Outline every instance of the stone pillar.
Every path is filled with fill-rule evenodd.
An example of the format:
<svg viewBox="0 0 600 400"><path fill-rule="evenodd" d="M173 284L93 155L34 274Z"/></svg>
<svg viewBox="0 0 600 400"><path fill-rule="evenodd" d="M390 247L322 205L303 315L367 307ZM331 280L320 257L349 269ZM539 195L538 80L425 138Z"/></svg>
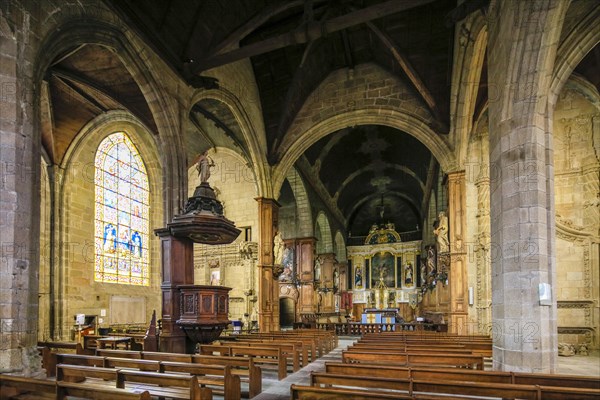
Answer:
<svg viewBox="0 0 600 400"><path fill-rule="evenodd" d="M273 239L277 231L279 204L273 199L261 198L257 198L259 210L258 214L259 224L259 252L258 257L259 279L259 288L258 293L259 301L259 327L261 332L269 332L279 330L279 283L274 279L273 272Z"/></svg>
<svg viewBox="0 0 600 400"><path fill-rule="evenodd" d="M33 376L42 374L41 361L37 351L38 291L40 212L39 200L40 186L40 135L38 109L34 100L38 97L34 87L33 62L36 42L31 14L15 6L10 13L0 13L0 102L0 229L2 240L0 251L0 352L0 372L12 372Z"/></svg>
<svg viewBox="0 0 600 400"><path fill-rule="evenodd" d="M494 369L503 370L552 373L556 371L557 350L556 293L552 294L553 305L547 306L539 305L538 284L547 283L556 291L555 226L552 127L552 107L548 101L549 88L563 19L569 2L560 0L539 0L534 2L500 1L493 3L489 11L488 75L489 85L490 171L493 346Z"/></svg>
<svg viewBox="0 0 600 400"><path fill-rule="evenodd" d="M160 339L160 351L167 352L186 353L186 333L175 323L180 317L181 308L180 303L180 292L177 285L194 284L193 255L193 242L187 238L177 238L171 235L168 227L155 231L160 238L161 250L161 269L162 282L161 286L162 294L162 327Z"/></svg>
<svg viewBox="0 0 600 400"><path fill-rule="evenodd" d="M32 23L27 12L18 10L19 7L8 7L9 13L0 13L0 230L1 234L0 253L0 355L0 373L13 372L34 377L41 373L41 360L37 353L38 291L40 212L39 200L40 186L41 145L40 130L36 125L39 119L33 98L38 98L34 90L32 66L34 42Z"/></svg>
<svg viewBox="0 0 600 400"><path fill-rule="evenodd" d="M468 324L468 298L467 285L468 281L467 272L466 251L467 247L465 242L466 232L466 203L465 170L448 174L449 216L450 266L448 273L448 279L450 287L449 326L449 333L467 334Z"/></svg>

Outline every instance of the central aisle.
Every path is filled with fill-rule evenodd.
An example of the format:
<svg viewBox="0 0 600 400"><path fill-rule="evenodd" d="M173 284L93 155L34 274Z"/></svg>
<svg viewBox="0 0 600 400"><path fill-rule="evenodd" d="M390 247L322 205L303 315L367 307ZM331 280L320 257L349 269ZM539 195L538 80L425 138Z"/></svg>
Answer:
<svg viewBox="0 0 600 400"><path fill-rule="evenodd" d="M280 381L276 379L276 375L267 375L263 372L263 392L252 400L289 400L290 396L290 388L291 384L309 385L309 374L313 371L324 371L324 362L341 362L341 352L350 345L355 342L357 338L344 337L340 336L338 339L338 347L322 357L311 363L295 373L288 375L285 379Z"/></svg>

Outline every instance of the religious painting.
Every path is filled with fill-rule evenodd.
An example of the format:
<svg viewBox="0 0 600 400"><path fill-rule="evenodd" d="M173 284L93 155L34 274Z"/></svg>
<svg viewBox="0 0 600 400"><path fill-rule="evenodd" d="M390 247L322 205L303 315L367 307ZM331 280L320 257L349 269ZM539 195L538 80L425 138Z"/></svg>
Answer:
<svg viewBox="0 0 600 400"><path fill-rule="evenodd" d="M354 273L354 286L352 286L356 289L363 289L363 271L361 266L357 265L355 268Z"/></svg>
<svg viewBox="0 0 600 400"><path fill-rule="evenodd" d="M377 287L382 280L386 287L392 288L396 287L395 280L395 258L390 252L381 252L374 255L371 260L371 287Z"/></svg>
<svg viewBox="0 0 600 400"><path fill-rule="evenodd" d="M287 247L283 250L283 254L282 263L283 271L279 277L279 282L291 282L296 273L294 269L294 264L295 252L293 247Z"/></svg>

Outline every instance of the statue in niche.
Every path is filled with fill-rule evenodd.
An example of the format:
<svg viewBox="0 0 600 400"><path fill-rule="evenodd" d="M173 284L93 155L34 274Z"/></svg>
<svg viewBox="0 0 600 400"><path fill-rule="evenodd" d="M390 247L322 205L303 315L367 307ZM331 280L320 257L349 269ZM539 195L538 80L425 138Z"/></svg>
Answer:
<svg viewBox="0 0 600 400"><path fill-rule="evenodd" d="M321 256L319 256L315 259L314 272L314 280L316 281L320 281L321 277L321 265L322 261Z"/></svg>
<svg viewBox="0 0 600 400"><path fill-rule="evenodd" d="M420 280L421 286L424 286L426 284L427 274L427 265L426 260L421 260L420 275Z"/></svg>
<svg viewBox="0 0 600 400"><path fill-rule="evenodd" d="M438 216L437 225L434 230L434 234L437 236L438 252L441 253L445 253L449 252L448 226L448 220L445 214L445 212L441 211Z"/></svg>
<svg viewBox="0 0 600 400"><path fill-rule="evenodd" d="M197 163L196 168L198 172L201 183L207 183L210 176L210 169L215 166L214 161L208 155L208 150L207 150L201 154L197 157L196 162Z"/></svg>
<svg viewBox="0 0 600 400"><path fill-rule="evenodd" d="M283 259L284 244L281 233L282 232L278 231L273 240L274 244L273 245L273 264L276 265L282 265Z"/></svg>
<svg viewBox="0 0 600 400"><path fill-rule="evenodd" d="M362 275L362 270L361 266L356 266L355 271L354 283L354 287L357 288L362 289L363 284Z"/></svg>
<svg viewBox="0 0 600 400"><path fill-rule="evenodd" d="M407 287L413 286L413 276L414 275L412 263L409 261L404 267L405 273L405 277L404 282Z"/></svg>
<svg viewBox="0 0 600 400"><path fill-rule="evenodd" d="M434 246L428 246L427 251L427 275L429 276L433 275L437 272L436 259L435 249Z"/></svg>
<svg viewBox="0 0 600 400"><path fill-rule="evenodd" d="M340 282L338 269L336 268L335 267L333 274L333 287L334 293L337 293L339 289L339 284Z"/></svg>

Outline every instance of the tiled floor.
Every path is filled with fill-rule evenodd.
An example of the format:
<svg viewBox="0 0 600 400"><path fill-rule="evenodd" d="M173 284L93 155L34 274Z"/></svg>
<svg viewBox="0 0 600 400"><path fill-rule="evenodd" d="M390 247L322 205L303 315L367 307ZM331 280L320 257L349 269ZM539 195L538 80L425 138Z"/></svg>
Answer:
<svg viewBox="0 0 600 400"><path fill-rule="evenodd" d="M309 376L311 371L324 371L324 362L341 360L341 351L356 340L353 338L345 338L343 337L339 339L339 346L328 354L303 368L299 371L290 375L284 380L278 381L275 372L265 371L263 374L263 392L254 398L257 400L286 400L290 398L290 385L293 384L309 385ZM558 369L557 373L564 374L596 376L600 377L600 353L594 352L587 356L558 357Z"/></svg>

